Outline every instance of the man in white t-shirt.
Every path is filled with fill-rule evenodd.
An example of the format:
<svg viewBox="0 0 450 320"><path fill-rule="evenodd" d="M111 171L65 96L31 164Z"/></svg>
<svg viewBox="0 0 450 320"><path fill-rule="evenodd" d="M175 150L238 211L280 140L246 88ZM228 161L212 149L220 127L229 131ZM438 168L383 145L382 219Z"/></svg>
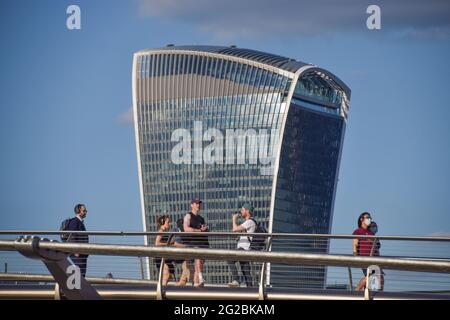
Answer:
<svg viewBox="0 0 450 320"><path fill-rule="evenodd" d="M233 229L232 230L233 232L254 233L257 226L255 222L252 218L253 213L254 209L252 205L248 203L245 203L240 210L242 218L245 220L242 224L238 225L237 222L239 215L238 213L234 214L232 218ZM252 281L250 263L247 261L229 261L228 263L232 276L233 280L227 285L230 287L236 287L240 286L238 272L236 264L239 263L243 275L244 281L247 287L252 287ZM237 246L237 250L246 250L246 251L251 249L251 242L252 238L248 236L241 236L238 241Z"/></svg>

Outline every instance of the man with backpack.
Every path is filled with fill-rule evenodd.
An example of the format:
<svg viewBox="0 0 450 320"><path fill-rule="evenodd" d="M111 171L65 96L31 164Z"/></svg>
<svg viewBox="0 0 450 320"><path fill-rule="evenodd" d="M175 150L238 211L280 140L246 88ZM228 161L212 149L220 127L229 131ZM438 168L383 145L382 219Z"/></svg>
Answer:
<svg viewBox="0 0 450 320"><path fill-rule="evenodd" d="M87 210L85 204L77 204L74 209L75 217L64 220L61 227L61 231L86 231L84 220L87 214ZM80 268L80 272L83 277L85 277L87 268L87 262L88 254L81 254L75 253L70 255L70 257L73 263ZM75 233L70 233L61 235L61 239L65 242L84 243L89 243L89 236L85 234Z"/></svg>
<svg viewBox="0 0 450 320"><path fill-rule="evenodd" d="M239 226L237 222L240 213L237 213L233 214L232 219L232 231L235 232L254 233L257 231L258 225L256 221L253 218L254 207L249 203L245 203L240 210L241 213L240 214L245 221L241 224ZM236 264L239 263L243 275L244 281L247 287L252 287L252 280L250 262L246 261L228 261L228 265L230 269L232 276L232 281L227 285L230 287L240 287L238 272ZM240 236L238 240L237 247L238 250L243 250L247 251L252 250L252 237L248 236Z"/></svg>

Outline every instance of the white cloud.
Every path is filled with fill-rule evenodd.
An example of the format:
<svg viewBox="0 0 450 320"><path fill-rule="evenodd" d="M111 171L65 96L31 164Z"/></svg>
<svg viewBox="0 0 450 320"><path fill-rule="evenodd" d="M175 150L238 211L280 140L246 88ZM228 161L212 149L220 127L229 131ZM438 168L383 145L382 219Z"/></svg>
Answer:
<svg viewBox="0 0 450 320"><path fill-rule="evenodd" d="M129 125L133 124L133 121L134 119L132 107L126 111L117 116L117 121L121 124L125 125Z"/></svg>
<svg viewBox="0 0 450 320"><path fill-rule="evenodd" d="M441 237L450 238L450 232L435 232L431 234L430 233L430 237Z"/></svg>

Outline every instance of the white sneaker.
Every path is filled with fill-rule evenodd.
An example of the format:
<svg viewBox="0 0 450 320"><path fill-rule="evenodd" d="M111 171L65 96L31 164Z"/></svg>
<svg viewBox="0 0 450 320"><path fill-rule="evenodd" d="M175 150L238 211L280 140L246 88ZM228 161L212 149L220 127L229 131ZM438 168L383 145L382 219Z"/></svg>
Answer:
<svg viewBox="0 0 450 320"><path fill-rule="evenodd" d="M239 287L240 285L238 281L234 280L232 282L228 283L228 287Z"/></svg>

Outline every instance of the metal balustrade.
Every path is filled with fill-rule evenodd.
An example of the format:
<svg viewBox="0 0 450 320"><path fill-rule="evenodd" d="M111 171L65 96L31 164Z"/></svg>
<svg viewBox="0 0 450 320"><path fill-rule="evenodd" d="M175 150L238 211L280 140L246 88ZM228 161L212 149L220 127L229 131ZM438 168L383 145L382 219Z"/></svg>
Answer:
<svg viewBox="0 0 450 320"><path fill-rule="evenodd" d="M242 234L227 232L209 232L210 248L206 249L145 246L144 236L151 245L158 232L99 232L76 232L88 234L92 243L86 244L49 242L39 242L39 248L68 253L73 252L89 254L87 282L97 289L102 298L162 298L174 299L200 297L257 299L302 298L324 299L395 298L450 298L450 238L440 237L407 237L391 236L381 237L342 235L282 234L248 234L244 236L263 236L273 241L266 251L236 251L234 239ZM9 230L0 232L0 266L7 264L6 272L0 273L0 297L9 297L38 296L41 291L55 295L54 290L47 290L54 282L42 263L22 257L16 250L15 240L18 235L37 235L58 240L60 234L66 232L50 231ZM151 260L156 257L171 259L199 258L206 259L204 274L207 283L206 288L176 287L173 280L165 287L161 285L161 276ZM251 261L254 288L226 288L230 278L226 264L228 260ZM369 296L353 290L362 277L361 269L371 265L381 266L384 274L384 292L374 292ZM365 238L376 239L381 242L380 256L368 257L351 257L351 244L353 238ZM182 233L181 236L195 236L199 233ZM106 273L112 273L114 278L106 278ZM41 283L37 287L31 283ZM175 274L180 272L178 265ZM226 238L226 242L217 240ZM168 232L169 236L176 233Z"/></svg>

